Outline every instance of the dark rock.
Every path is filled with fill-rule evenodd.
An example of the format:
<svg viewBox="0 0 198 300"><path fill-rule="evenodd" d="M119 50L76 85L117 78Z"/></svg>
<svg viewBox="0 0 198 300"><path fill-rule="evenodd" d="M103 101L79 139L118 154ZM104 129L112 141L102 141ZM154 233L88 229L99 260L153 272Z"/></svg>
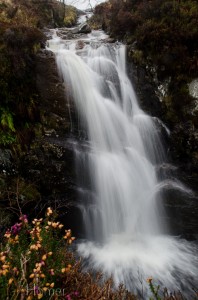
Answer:
<svg viewBox="0 0 198 300"><path fill-rule="evenodd" d="M79 27L76 27L74 28L70 31L74 34L75 34L79 33Z"/></svg>
<svg viewBox="0 0 198 300"><path fill-rule="evenodd" d="M6 173L10 172L11 168L13 168L12 161L13 163L12 158L12 154L10 150L6 149L0 149L0 172L2 173Z"/></svg>
<svg viewBox="0 0 198 300"><path fill-rule="evenodd" d="M70 32L65 32L57 31L57 37L58 35L61 39L65 40L72 39L73 38L73 34Z"/></svg>
<svg viewBox="0 0 198 300"><path fill-rule="evenodd" d="M86 33L86 34L91 32L91 30L90 26L86 23L83 24L79 26L79 31L77 32L82 33Z"/></svg>
<svg viewBox="0 0 198 300"><path fill-rule="evenodd" d="M116 42L115 38L112 38L111 37L101 40L105 43L115 43Z"/></svg>
<svg viewBox="0 0 198 300"><path fill-rule="evenodd" d="M135 64L131 61L130 60L127 64L128 70L128 75L132 82L138 98L141 108L150 115L153 116L157 117L163 120L164 110L163 105L160 101L156 94L157 86L153 79L147 71L146 69L140 66Z"/></svg>
<svg viewBox="0 0 198 300"><path fill-rule="evenodd" d="M76 50L80 50L84 48L85 44L84 41L80 40L79 40L76 45Z"/></svg>
<svg viewBox="0 0 198 300"><path fill-rule="evenodd" d="M170 230L173 234L182 236L189 239L195 239L198 235L198 222L197 220L198 212L198 135L197 130L192 121L194 121L193 116L189 117L191 114L191 106L190 105L186 107L186 115L189 120L185 120L176 113L175 108L169 107L169 110L172 109L174 113L172 118L167 118L167 108L164 102L160 100L157 92L159 83L151 72L143 65L137 64L129 59L130 63L128 63L128 73L138 97L141 108L151 116L156 116L162 120L170 129L170 135L166 137L165 142L167 150L167 155L171 163L159 166L157 170L158 177L161 179L168 178L174 181L176 180L181 187L183 185L184 189L176 189L167 185L167 187L162 190L162 197L168 220L164 220L164 222L170 224ZM177 123L173 118L176 114L177 116Z"/></svg>
<svg viewBox="0 0 198 300"><path fill-rule="evenodd" d="M38 203L34 209L36 214L45 208L46 204L54 206L54 200L58 208L62 206L61 215L67 214L67 218L63 217L63 221L65 225L71 227L74 231L76 224L73 214L77 215L76 206L76 178L74 160L74 152L71 140L74 139L78 132L77 126L75 122L76 114L72 100L67 92L67 87L63 86L62 82L57 70L54 54L50 51L42 50L37 56L36 71L37 69L37 86L40 96L40 106L42 126L38 131L34 142L28 152L23 158L19 167L19 173L30 182L34 182L39 192L42 196L42 201Z"/></svg>
<svg viewBox="0 0 198 300"><path fill-rule="evenodd" d="M184 189L168 189L163 193L164 203L166 211L168 218L168 222L170 225L170 230L172 234L177 235L181 235L186 238L195 239L198 232L198 224L197 220L198 210L198 199L194 193L190 191L188 187L184 187Z"/></svg>
<svg viewBox="0 0 198 300"><path fill-rule="evenodd" d="M62 126L61 131L63 130L65 131L70 125L69 114L67 104L65 98L65 88L62 83L59 77L57 70L54 54L50 51L42 50L37 56L37 63L36 67L37 75L37 85L41 98L40 108L43 112L43 118L45 119L44 124L48 125L48 119L51 119L51 123L55 122L55 124L61 120L56 116L58 115L66 123Z"/></svg>

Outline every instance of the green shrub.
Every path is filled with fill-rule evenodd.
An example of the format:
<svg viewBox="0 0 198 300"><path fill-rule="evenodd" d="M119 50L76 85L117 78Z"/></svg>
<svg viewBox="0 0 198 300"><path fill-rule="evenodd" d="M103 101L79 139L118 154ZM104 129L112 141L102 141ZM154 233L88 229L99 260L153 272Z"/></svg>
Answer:
<svg viewBox="0 0 198 300"><path fill-rule="evenodd" d="M63 23L64 21L64 26L69 27L73 26L75 25L77 20L77 16L76 9L74 7L70 6L66 6L65 11L65 15L64 19Z"/></svg>

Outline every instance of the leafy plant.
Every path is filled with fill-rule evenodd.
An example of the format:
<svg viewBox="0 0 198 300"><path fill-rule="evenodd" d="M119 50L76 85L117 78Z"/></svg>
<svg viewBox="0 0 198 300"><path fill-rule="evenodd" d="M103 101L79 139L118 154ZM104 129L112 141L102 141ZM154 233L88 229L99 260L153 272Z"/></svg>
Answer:
<svg viewBox="0 0 198 300"><path fill-rule="evenodd" d="M67 273L71 271L74 261L71 254L68 251L68 246L71 245L74 239L71 234L71 230L66 230L62 237L60 235L63 225L55 221L56 215L49 207L47 210L45 219L34 219L30 225L26 215L21 215L18 223L17 223L5 232L5 242L1 245L0 262L0 279L1 295L4 299L9 298L10 300L15 299L49 299L49 295L53 295L53 299L63 298L63 290L57 291L56 289L61 288L63 283L67 276ZM66 297L66 290L64 295Z"/></svg>
<svg viewBox="0 0 198 300"><path fill-rule="evenodd" d="M36 299L52 299L83 300L90 299L94 300L98 299L121 300L137 300L137 297L128 292L122 284L117 290L113 290L113 281L110 279L105 282L102 281L102 274L97 274L94 276L88 273L83 273L81 269L81 264L70 251L70 246L76 238L72 237L71 230L64 230L64 226L60 222L56 221L57 215L55 211L48 207L44 218L35 219L30 223L26 215L21 214L18 222L5 232L4 236L4 240L1 244L0 261L0 286L2 299L16 300L23 299L29 300Z"/></svg>
<svg viewBox="0 0 198 300"><path fill-rule="evenodd" d="M4 109L0 109L0 114L1 112L0 118L0 122L3 128L8 128L8 130L11 130L9 131L15 132L16 131L14 125L13 121L13 117L11 113L8 110Z"/></svg>

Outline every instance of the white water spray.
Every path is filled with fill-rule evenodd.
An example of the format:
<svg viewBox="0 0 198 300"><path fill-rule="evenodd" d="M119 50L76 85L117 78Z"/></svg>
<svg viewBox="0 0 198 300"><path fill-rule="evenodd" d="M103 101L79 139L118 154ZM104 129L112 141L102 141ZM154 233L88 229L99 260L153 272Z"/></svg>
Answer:
<svg viewBox="0 0 198 300"><path fill-rule="evenodd" d="M80 190L82 195L80 205L85 226L87 240L79 245L78 249L81 255L87 258L92 267L114 277L116 284L123 282L129 288L135 290L141 290L147 277L151 276L162 284L170 288L179 289L186 278L197 277L197 260L194 253L194 248L185 241L164 235L167 230L165 225L162 201L158 188L164 184L158 181L156 174L156 166L163 163L166 159L160 139L159 131L154 119L145 114L139 107L133 88L126 74L125 46L117 43L109 45L100 42L100 34L96 32L84 40L84 47L80 50L76 50L77 41L63 41L54 34L53 39L49 41L49 48L55 52L58 68L65 84L70 85L75 103L81 119L82 126L86 129L89 143L86 152L77 147L76 152L77 165L82 167L78 169L82 178ZM143 284L139 278L143 278Z"/></svg>

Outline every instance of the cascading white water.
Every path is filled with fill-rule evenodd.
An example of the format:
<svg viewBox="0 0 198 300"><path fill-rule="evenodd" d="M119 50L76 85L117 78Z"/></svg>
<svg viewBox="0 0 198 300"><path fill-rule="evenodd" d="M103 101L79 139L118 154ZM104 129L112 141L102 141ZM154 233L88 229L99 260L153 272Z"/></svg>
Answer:
<svg viewBox="0 0 198 300"><path fill-rule="evenodd" d="M197 259L194 254L194 248L184 241L165 235L167 229L163 222L164 216L160 195L156 192L162 183L158 181L155 167L166 160L160 137L159 132L154 120L140 109L132 86L126 74L125 49L124 45L117 43L109 45L100 42L100 33L96 32L85 39L83 49L77 50L78 41L63 41L54 33L53 39L49 41L49 49L55 52L58 68L65 84L71 88L74 100L81 119L82 126L86 129L88 137L88 145L85 152L79 148L75 149L77 165L82 167L77 171L87 170L79 176L83 177L82 185L79 189L82 195L80 205L85 226L87 240L79 245L78 249L81 255L88 259L92 267L103 270L107 275L113 275L116 283L124 282L129 289L142 289L141 276L144 280L151 276L168 287L181 288L180 283L187 277L197 277Z"/></svg>

